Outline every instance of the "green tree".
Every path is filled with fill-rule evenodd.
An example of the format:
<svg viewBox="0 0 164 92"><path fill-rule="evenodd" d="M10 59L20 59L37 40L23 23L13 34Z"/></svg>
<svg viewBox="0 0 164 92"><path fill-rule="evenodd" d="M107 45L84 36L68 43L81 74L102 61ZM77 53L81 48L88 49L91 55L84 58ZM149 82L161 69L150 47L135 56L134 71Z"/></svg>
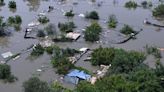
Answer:
<svg viewBox="0 0 164 92"><path fill-rule="evenodd" d="M102 47L99 48L94 50L92 54L91 55L92 59L91 57L91 63L94 65L99 65L104 64L102 65L107 65L111 64L112 60L113 61L115 54L115 49L113 48L100 48Z"/></svg>
<svg viewBox="0 0 164 92"><path fill-rule="evenodd" d="M14 1L9 1L8 7L14 9L16 9L16 2Z"/></svg>
<svg viewBox="0 0 164 92"><path fill-rule="evenodd" d="M99 35L102 30L101 26L96 22L94 22L89 26L87 27L85 32L84 33L84 37L86 41L95 42L93 41L98 41L99 39Z"/></svg>
<svg viewBox="0 0 164 92"><path fill-rule="evenodd" d="M6 64L0 64L0 79L6 79L11 76L11 73L10 66Z"/></svg>
<svg viewBox="0 0 164 92"><path fill-rule="evenodd" d="M130 35L131 33L135 33L137 32L132 29L134 28L132 28L128 25L124 25L124 27L119 31L122 33L126 35Z"/></svg>
<svg viewBox="0 0 164 92"><path fill-rule="evenodd" d="M67 12L66 11L65 16L69 17L73 17L75 14L74 15L73 10L71 10Z"/></svg>
<svg viewBox="0 0 164 92"><path fill-rule="evenodd" d="M137 8L138 5L137 4L135 1L129 1L125 3L125 7L128 8L135 8L133 9Z"/></svg>
<svg viewBox="0 0 164 92"><path fill-rule="evenodd" d="M47 82L42 81L38 78L37 77L33 77L23 83L24 92L50 92L50 89L47 83Z"/></svg>
<svg viewBox="0 0 164 92"><path fill-rule="evenodd" d="M43 54L44 54L44 48L39 44L35 46L31 53L31 56L39 56Z"/></svg>
<svg viewBox="0 0 164 92"><path fill-rule="evenodd" d="M92 11L88 13L87 12L85 17L89 19L91 19L98 20L99 18L99 16L97 12L96 11Z"/></svg>
<svg viewBox="0 0 164 92"><path fill-rule="evenodd" d="M153 12L153 16L158 17L163 17L164 15L164 4L161 4L159 5L155 8L154 8Z"/></svg>
<svg viewBox="0 0 164 92"><path fill-rule="evenodd" d="M108 23L108 27L111 28L116 28L117 24L117 20L115 15L110 15L109 18Z"/></svg>
<svg viewBox="0 0 164 92"><path fill-rule="evenodd" d="M76 87L75 92L98 92L100 91L96 90L96 86L93 85L88 82L84 81L82 81L77 85L77 89Z"/></svg>

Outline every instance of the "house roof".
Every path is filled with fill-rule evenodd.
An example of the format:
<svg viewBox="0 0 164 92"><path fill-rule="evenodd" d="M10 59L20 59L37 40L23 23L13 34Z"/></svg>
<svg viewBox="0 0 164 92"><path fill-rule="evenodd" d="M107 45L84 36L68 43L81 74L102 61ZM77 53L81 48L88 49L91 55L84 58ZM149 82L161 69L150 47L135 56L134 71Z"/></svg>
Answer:
<svg viewBox="0 0 164 92"><path fill-rule="evenodd" d="M89 80L91 77L91 75L87 74L83 71L81 71L76 69L72 71L68 74L66 75L72 77L77 77L84 80Z"/></svg>

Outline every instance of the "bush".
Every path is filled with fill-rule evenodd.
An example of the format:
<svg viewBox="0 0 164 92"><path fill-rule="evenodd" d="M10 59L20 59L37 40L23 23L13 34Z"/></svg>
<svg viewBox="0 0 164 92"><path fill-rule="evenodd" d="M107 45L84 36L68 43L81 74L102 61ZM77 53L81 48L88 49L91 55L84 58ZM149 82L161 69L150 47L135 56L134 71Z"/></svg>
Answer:
<svg viewBox="0 0 164 92"><path fill-rule="evenodd" d="M10 66L6 64L0 64L0 79L6 79L11 75Z"/></svg>
<svg viewBox="0 0 164 92"><path fill-rule="evenodd" d="M99 18L99 16L97 12L96 11L92 11L89 13L87 13L85 17L89 19L91 19L98 20Z"/></svg>
<svg viewBox="0 0 164 92"><path fill-rule="evenodd" d="M14 1L9 1L8 7L14 9L16 9L16 2Z"/></svg>
<svg viewBox="0 0 164 92"><path fill-rule="evenodd" d="M0 5L5 5L5 4L4 0L0 0Z"/></svg>
<svg viewBox="0 0 164 92"><path fill-rule="evenodd" d="M92 65L99 65L104 64L102 65L107 65L111 64L112 60L113 61L115 54L115 49L113 48L100 48L102 47L99 48L94 50L92 54L91 55L92 59L91 57L91 61Z"/></svg>
<svg viewBox="0 0 164 92"><path fill-rule="evenodd" d="M31 56L39 56L43 54L44 54L44 48L39 44L37 45L33 48L33 49L31 53Z"/></svg>
<svg viewBox="0 0 164 92"><path fill-rule="evenodd" d="M155 8L154 8L153 12L153 16L158 17L163 17L164 15L164 4L161 4L159 5Z"/></svg>
<svg viewBox="0 0 164 92"><path fill-rule="evenodd" d="M95 22L94 22L89 26L87 27L85 32L84 33L84 37L86 41L95 42L93 41L98 41L99 39L99 35L102 30L101 26L97 23Z"/></svg>
<svg viewBox="0 0 164 92"><path fill-rule="evenodd" d="M39 17L38 21L43 24L50 22L49 21L49 19L45 16L43 17Z"/></svg>
<svg viewBox="0 0 164 92"><path fill-rule="evenodd" d="M132 33L136 33L136 31L135 31L128 25L124 25L124 27L119 31L122 33L126 35L130 35Z"/></svg>
<svg viewBox="0 0 164 92"><path fill-rule="evenodd" d="M42 81L38 78L37 77L33 77L23 83L24 92L50 92L50 88L47 83L47 82Z"/></svg>
<svg viewBox="0 0 164 92"><path fill-rule="evenodd" d="M74 15L73 10L69 10L71 11L65 13L65 16L69 17L73 17L75 14Z"/></svg>
<svg viewBox="0 0 164 92"><path fill-rule="evenodd" d="M70 22L60 23L59 21L58 25L58 29L59 27L60 31L65 32L72 32L74 28L76 28L75 24L73 23L75 22Z"/></svg>
<svg viewBox="0 0 164 92"><path fill-rule="evenodd" d="M46 48L45 49L48 54L53 54L53 47L51 46Z"/></svg>
<svg viewBox="0 0 164 92"><path fill-rule="evenodd" d="M37 35L37 37L45 37L45 34L43 30L38 30Z"/></svg>
<svg viewBox="0 0 164 92"><path fill-rule="evenodd" d="M8 19L8 23L11 25L20 25L22 22L22 20L20 16L18 15L14 16L16 17L10 16Z"/></svg>
<svg viewBox="0 0 164 92"><path fill-rule="evenodd" d="M115 15L111 15L109 16L108 27L111 28L116 28L117 24L117 20Z"/></svg>
<svg viewBox="0 0 164 92"><path fill-rule="evenodd" d="M128 8L134 8L134 9L138 6L136 2L133 1L129 1L125 3L125 7Z"/></svg>

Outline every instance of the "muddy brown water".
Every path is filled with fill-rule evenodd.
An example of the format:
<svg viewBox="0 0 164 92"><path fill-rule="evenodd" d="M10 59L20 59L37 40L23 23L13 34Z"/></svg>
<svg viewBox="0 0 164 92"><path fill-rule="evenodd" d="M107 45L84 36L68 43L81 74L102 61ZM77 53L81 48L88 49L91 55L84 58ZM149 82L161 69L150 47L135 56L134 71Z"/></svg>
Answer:
<svg viewBox="0 0 164 92"><path fill-rule="evenodd" d="M76 30L82 32L81 29L85 28L91 22L88 20L86 20L78 16L78 14L88 11L96 10L100 15L101 20L97 22L99 22L102 27L106 28L106 24L104 22L110 14L115 14L119 22L118 27L116 30L117 32L124 24L128 24L136 30L143 29L141 33L137 35L137 39L128 41L127 43L121 44L115 44L109 43L113 40L117 39L117 36L111 35L114 32L105 33L105 38L100 39L108 41L106 44L100 43L90 43L86 42L81 38L76 42L71 42L57 43L55 44L63 48L69 47L78 49L82 47L87 47L93 49L100 46L107 47L114 46L112 47L123 48L127 50L136 50L141 51L146 44L150 45L154 45L158 47L164 47L164 28L159 31L154 31L158 28L151 26L143 25L143 20L146 18L151 21L159 24L164 25L164 21L159 21L155 20L152 16L151 9L144 9L140 7L134 10L132 9L130 10L123 7L125 2L129 0L115 0L116 2L114 5L113 0L97 0L100 1L104 1L101 7L96 6L96 4L89 1L91 0L69 0L62 4L57 3L58 0L15 0L17 3L17 8L15 12L11 11L8 7L8 2L9 0L5 0L6 5L0 8L0 16L4 16L5 21L9 16L20 15L23 20L22 26L22 30L17 32L13 31L11 37L0 38L0 53L5 53L3 52L11 51L12 53L16 53L23 49L27 48L32 44L38 43L38 40L30 39L23 39L24 34L24 30L30 22L37 18L37 14L43 10L47 10L49 5L62 9L66 11L73 9L76 14L74 18L70 19L67 19L60 10L54 10L46 16L50 19L50 22L56 24L56 26L58 22L70 21L74 21L77 26ZM50 64L50 56L45 54L42 56L32 61L28 59L29 53L24 53L26 54L22 54L20 58L14 61L11 60L8 64L11 65L11 69L13 74L20 79L14 83L6 83L0 82L0 92L22 92L22 83L29 78L37 74L36 70L44 66L46 67L45 71L40 73L40 78L45 81L50 82L54 80L59 80L60 76L55 73ZM89 62L84 62L86 55L76 63L77 66L81 66L91 71L97 70L97 67L91 66ZM154 67L154 61L151 55L146 62L152 67ZM64 86L69 88L73 88L73 86L69 84L64 84ZM154 5L158 5L158 0L153 0ZM76 6L71 3L75 1L79 3ZM138 4L143 0L137 0ZM0 56L0 60L3 60L2 56ZM107 28L103 31L108 30Z"/></svg>

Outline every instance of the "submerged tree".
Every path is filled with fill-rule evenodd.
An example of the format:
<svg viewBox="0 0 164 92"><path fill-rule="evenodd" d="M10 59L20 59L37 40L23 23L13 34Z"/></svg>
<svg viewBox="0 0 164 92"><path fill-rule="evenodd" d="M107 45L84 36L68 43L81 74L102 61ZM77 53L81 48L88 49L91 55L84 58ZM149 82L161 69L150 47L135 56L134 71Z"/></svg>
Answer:
<svg viewBox="0 0 164 92"><path fill-rule="evenodd" d="M86 13L85 17L89 19L91 19L98 20L99 18L99 16L97 12L96 11L92 11L88 13Z"/></svg>
<svg viewBox="0 0 164 92"><path fill-rule="evenodd" d="M163 17L164 15L164 4L161 4L159 5L155 8L154 8L153 12L153 16L158 17Z"/></svg>
<svg viewBox="0 0 164 92"><path fill-rule="evenodd" d="M42 81L38 78L37 77L33 77L23 83L24 92L50 92L50 88L47 83L47 82Z"/></svg>
<svg viewBox="0 0 164 92"><path fill-rule="evenodd" d="M133 33L135 33L137 32L132 29L134 28L132 28L128 25L124 25L124 27L119 31L122 33L126 35L129 35Z"/></svg>
<svg viewBox="0 0 164 92"><path fill-rule="evenodd" d="M125 3L125 7L128 8L135 8L133 9L137 8L138 5L137 4L135 1L129 1Z"/></svg>
<svg viewBox="0 0 164 92"><path fill-rule="evenodd" d="M16 2L14 1L9 1L8 7L12 9L16 9Z"/></svg>
<svg viewBox="0 0 164 92"><path fill-rule="evenodd" d="M116 28L117 24L117 20L115 15L110 15L108 21L108 27L111 28Z"/></svg>
<svg viewBox="0 0 164 92"><path fill-rule="evenodd" d="M102 30L101 26L96 22L94 22L89 26L87 27L85 32L84 33L84 37L86 41L95 42L93 41L98 41L99 39L99 35Z"/></svg>

